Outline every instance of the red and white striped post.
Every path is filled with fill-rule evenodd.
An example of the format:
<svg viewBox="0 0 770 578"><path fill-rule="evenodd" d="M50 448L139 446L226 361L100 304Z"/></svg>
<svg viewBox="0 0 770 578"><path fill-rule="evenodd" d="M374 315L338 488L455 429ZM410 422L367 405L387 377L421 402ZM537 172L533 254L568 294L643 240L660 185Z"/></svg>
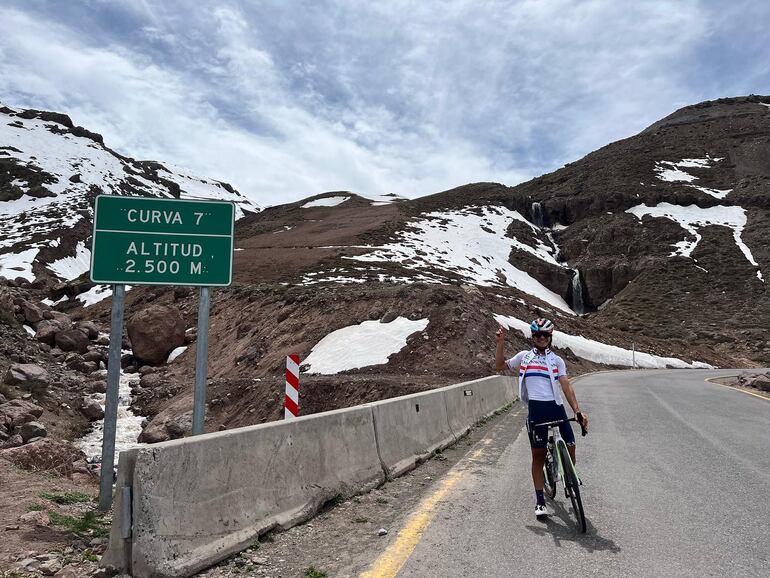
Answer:
<svg viewBox="0 0 770 578"><path fill-rule="evenodd" d="M284 406L285 408L284 419L296 418L299 413L299 356L294 354L287 356L286 362L286 384Z"/></svg>

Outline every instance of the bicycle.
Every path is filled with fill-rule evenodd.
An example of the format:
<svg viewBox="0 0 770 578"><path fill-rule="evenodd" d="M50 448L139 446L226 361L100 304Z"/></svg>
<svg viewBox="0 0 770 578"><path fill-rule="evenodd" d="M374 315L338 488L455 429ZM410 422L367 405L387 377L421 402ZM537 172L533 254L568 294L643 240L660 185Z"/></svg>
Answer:
<svg viewBox="0 0 770 578"><path fill-rule="evenodd" d="M579 486L583 484L577 473L575 466L570 457L566 444L562 438L558 426L563 423L574 421L580 424L582 436L587 434L585 426L575 418L536 424L536 428L546 426L550 430L554 430L552 434L549 430L546 459L544 467L545 479L545 492L553 500L556 495L556 485L560 478L565 485L565 497L569 498L582 533L586 533L586 521Z"/></svg>

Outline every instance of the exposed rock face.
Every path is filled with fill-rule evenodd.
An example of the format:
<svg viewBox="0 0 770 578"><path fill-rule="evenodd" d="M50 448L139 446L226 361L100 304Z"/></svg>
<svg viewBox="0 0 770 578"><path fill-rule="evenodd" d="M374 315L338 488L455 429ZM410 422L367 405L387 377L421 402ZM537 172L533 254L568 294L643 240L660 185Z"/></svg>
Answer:
<svg viewBox="0 0 770 578"><path fill-rule="evenodd" d="M153 305L134 315L127 324L127 332L131 342L133 354L137 359L146 364L153 365L160 365L165 361L172 350L184 344L185 332L185 322L176 308L162 305Z"/></svg>
<svg viewBox="0 0 770 578"><path fill-rule="evenodd" d="M79 329L67 329L56 333L55 339L55 345L63 351L73 351L77 353L85 353L88 351L89 341L87 334Z"/></svg>
<svg viewBox="0 0 770 578"><path fill-rule="evenodd" d="M10 385L16 385L24 389L35 392L41 391L48 387L50 378L48 372L43 368L34 364L13 364L7 371L3 381Z"/></svg>

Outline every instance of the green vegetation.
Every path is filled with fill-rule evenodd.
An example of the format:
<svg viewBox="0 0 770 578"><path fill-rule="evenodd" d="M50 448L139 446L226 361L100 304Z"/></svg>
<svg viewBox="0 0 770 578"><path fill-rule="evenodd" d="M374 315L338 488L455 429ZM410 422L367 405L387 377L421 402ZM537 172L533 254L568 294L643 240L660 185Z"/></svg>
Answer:
<svg viewBox="0 0 770 578"><path fill-rule="evenodd" d="M35 503L36 504L31 504L28 508L29 511L42 511L45 509L43 505Z"/></svg>
<svg viewBox="0 0 770 578"><path fill-rule="evenodd" d="M85 493L74 491L76 492L50 493L41 493L40 497L60 505L69 505L79 503L87 503L93 501L93 497Z"/></svg>
<svg viewBox="0 0 770 578"><path fill-rule="evenodd" d="M18 321L13 313L9 311L4 309L0 309L0 323L12 327L16 327L20 325L19 321Z"/></svg>
<svg viewBox="0 0 770 578"><path fill-rule="evenodd" d="M327 573L321 570L319 570L311 566L305 570L304 574L304 578L327 578Z"/></svg>
<svg viewBox="0 0 770 578"><path fill-rule="evenodd" d="M382 504L387 504L389 500L387 498L381 497L377 497L376 500L377 503Z"/></svg>
<svg viewBox="0 0 770 578"><path fill-rule="evenodd" d="M354 520L355 523L365 523L369 522L369 519L365 517L359 517Z"/></svg>
<svg viewBox="0 0 770 578"><path fill-rule="evenodd" d="M65 528L80 536L105 537L109 535L109 529L102 516L93 511L86 512L80 517L59 514L49 510L48 513L52 524L56 526L60 526Z"/></svg>
<svg viewBox="0 0 770 578"><path fill-rule="evenodd" d="M99 561L99 556L93 553L93 551L89 549L85 549L82 554L82 558L84 561L97 562Z"/></svg>

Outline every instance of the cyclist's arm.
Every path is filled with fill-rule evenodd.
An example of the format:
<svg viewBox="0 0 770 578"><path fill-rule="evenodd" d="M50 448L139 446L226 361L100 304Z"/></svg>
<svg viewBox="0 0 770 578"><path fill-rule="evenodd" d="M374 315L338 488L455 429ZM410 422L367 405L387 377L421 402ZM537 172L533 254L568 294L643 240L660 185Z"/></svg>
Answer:
<svg viewBox="0 0 770 578"><path fill-rule="evenodd" d="M587 414L581 411L573 388L569 379L566 375L562 375L559 379L562 389L567 400L575 414L581 413L583 417L584 425L587 431L588 425L588 418Z"/></svg>
<svg viewBox="0 0 770 578"><path fill-rule="evenodd" d="M521 364L522 358L526 352L520 352L506 362L504 354L504 341L505 333L502 328L499 328L496 334L496 343L495 366L497 371L501 371L507 369L515 372Z"/></svg>

